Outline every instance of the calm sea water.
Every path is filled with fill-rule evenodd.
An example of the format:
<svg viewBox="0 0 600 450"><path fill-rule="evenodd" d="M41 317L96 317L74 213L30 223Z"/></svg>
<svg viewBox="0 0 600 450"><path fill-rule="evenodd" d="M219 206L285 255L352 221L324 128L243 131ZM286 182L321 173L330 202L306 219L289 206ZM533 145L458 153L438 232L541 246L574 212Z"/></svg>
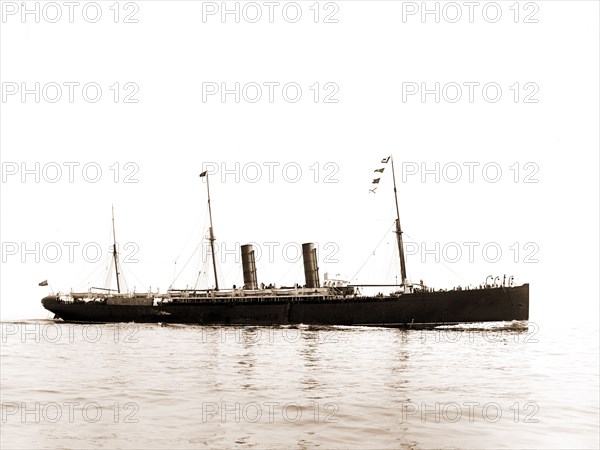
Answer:
<svg viewBox="0 0 600 450"><path fill-rule="evenodd" d="M511 323L437 330L410 330L340 327L215 327L124 324L84 325L44 321L2 323L1 370L2 448L492 448L599 448L599 420L598 329L545 328L542 324Z"/></svg>

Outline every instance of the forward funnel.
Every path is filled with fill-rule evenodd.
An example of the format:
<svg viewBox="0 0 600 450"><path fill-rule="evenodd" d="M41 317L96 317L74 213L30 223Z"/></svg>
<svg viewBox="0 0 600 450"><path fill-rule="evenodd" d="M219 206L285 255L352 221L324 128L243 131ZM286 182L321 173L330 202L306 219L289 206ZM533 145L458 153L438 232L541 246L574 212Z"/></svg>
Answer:
<svg viewBox="0 0 600 450"><path fill-rule="evenodd" d="M244 289L258 289L257 277L255 259L255 254L252 245L248 244L249 245L241 245L241 254L243 271Z"/></svg>

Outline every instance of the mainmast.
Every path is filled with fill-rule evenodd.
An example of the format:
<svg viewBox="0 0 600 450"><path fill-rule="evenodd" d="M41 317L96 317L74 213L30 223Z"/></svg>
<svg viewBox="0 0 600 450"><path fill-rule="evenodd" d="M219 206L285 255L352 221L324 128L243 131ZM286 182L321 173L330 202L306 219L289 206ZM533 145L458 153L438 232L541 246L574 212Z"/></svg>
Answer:
<svg viewBox="0 0 600 450"><path fill-rule="evenodd" d="M113 239L113 255L115 267L116 274L117 288L118 293L120 293L120 285L118 257L117 249L116 236L115 228L114 211L114 206L111 206L112 210L112 217Z"/></svg>
<svg viewBox="0 0 600 450"><path fill-rule="evenodd" d="M208 199L208 205L210 226L209 231L209 238L211 249L213 267L215 284L215 290L217 291L219 290L218 283L216 263L215 254L214 243L215 239L213 231L212 215L211 208L209 181L208 173L209 172L205 171L200 174L200 178L206 176L207 191Z"/></svg>
<svg viewBox="0 0 600 450"><path fill-rule="evenodd" d="M396 225L396 229L397 241L400 258L401 273L402 285L406 288L407 279L406 272L405 259L401 227L400 222L398 200L396 184L394 165L392 156L391 159L393 179L396 211L397 213Z"/></svg>

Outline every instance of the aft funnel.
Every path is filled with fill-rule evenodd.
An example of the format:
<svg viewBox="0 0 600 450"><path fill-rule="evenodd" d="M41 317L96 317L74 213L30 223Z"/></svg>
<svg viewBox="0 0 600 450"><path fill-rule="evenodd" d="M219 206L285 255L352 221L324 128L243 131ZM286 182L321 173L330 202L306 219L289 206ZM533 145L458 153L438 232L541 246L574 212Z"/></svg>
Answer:
<svg viewBox="0 0 600 450"><path fill-rule="evenodd" d="M306 243L302 245L304 266L306 285L307 288L319 288L320 286L319 276L318 269L318 263L317 259L316 250L313 243Z"/></svg>

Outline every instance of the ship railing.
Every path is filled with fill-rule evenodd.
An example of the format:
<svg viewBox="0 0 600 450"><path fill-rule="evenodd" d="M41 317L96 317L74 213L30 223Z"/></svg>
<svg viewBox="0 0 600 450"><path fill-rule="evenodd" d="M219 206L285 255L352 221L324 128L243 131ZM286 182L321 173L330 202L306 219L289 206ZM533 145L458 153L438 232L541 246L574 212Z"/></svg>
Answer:
<svg viewBox="0 0 600 450"><path fill-rule="evenodd" d="M156 296L165 299L176 299L181 300L189 298L199 299L200 298L208 299L213 298L217 299L230 298L279 297L312 297L332 295L335 288L326 287L324 288L311 288L294 287L290 288L284 288L246 289L239 288L215 291L216 290L169 290L166 295Z"/></svg>
<svg viewBox="0 0 600 450"><path fill-rule="evenodd" d="M293 287L289 288L271 288L250 290L248 289L242 289L236 290L236 295L243 297L254 297L277 296L293 297L300 296L321 296L329 294L331 291L330 287L324 288L314 288Z"/></svg>
<svg viewBox="0 0 600 450"><path fill-rule="evenodd" d="M110 298L118 298L122 299L135 298L153 298L158 295L151 292L146 292L142 293L138 292L118 293L100 293L88 291L89 292L74 292L72 291L67 294L59 294L60 301L104 301Z"/></svg>
<svg viewBox="0 0 600 450"><path fill-rule="evenodd" d="M184 304L197 303L214 303L218 304L227 303L262 302L280 302L284 303L289 302L300 302L308 300L324 301L337 300L346 300L343 298L325 296L302 296L294 297L282 296L246 297L235 297L231 296L229 297L216 298L210 297L191 297L183 298L174 297L157 302L160 303L180 303Z"/></svg>
<svg viewBox="0 0 600 450"><path fill-rule="evenodd" d="M333 300L344 297L337 295L334 288L282 288L278 289L264 289L250 290L238 289L214 291L178 291L172 290L165 294L154 297L160 302L190 303L213 302L233 302L256 301L299 301L313 299L321 301L326 300Z"/></svg>

